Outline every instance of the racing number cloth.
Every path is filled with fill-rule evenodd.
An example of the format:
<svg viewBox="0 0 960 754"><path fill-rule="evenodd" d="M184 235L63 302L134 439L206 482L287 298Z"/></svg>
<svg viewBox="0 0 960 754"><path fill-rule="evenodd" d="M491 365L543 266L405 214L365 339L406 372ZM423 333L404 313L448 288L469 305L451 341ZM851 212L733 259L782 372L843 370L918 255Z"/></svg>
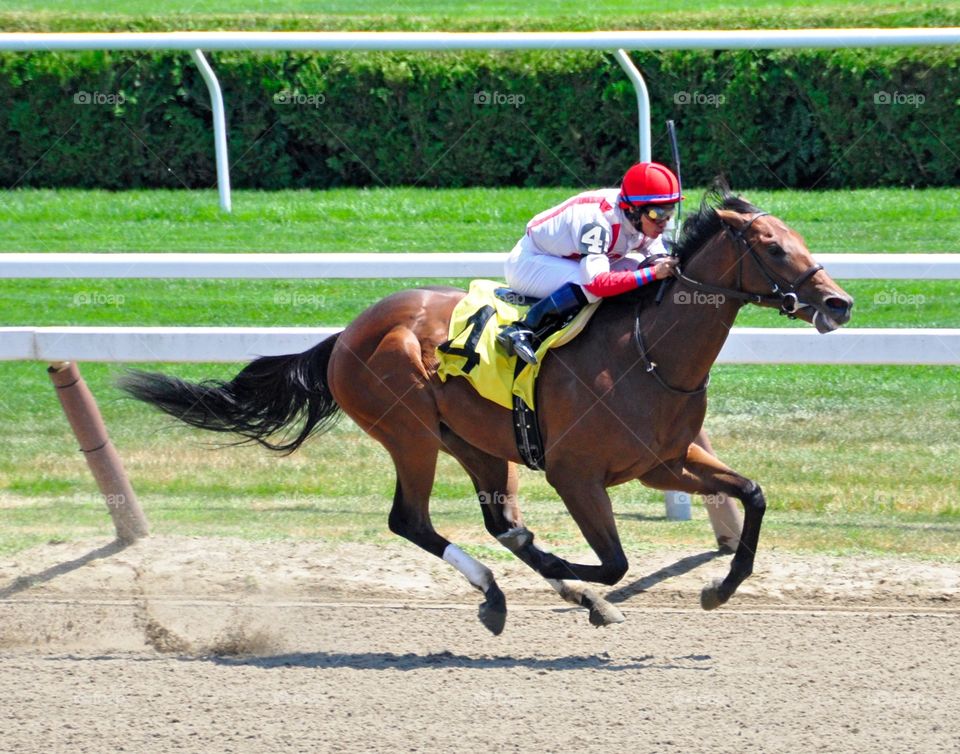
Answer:
<svg viewBox="0 0 960 754"><path fill-rule="evenodd" d="M454 309L448 332L449 341L437 347L438 377L443 381L452 376L461 376L467 379L482 397L508 409L513 409L513 396L520 396L531 409L535 409L534 396L535 379L548 349L566 344L583 330L596 309L597 302L582 309L567 326L545 338L537 350L538 364L525 366L514 380L517 356L508 357L497 347L495 339L500 327L522 318L529 307L509 303L496 297L494 290L503 286L500 282L485 280L473 280L468 293Z"/></svg>

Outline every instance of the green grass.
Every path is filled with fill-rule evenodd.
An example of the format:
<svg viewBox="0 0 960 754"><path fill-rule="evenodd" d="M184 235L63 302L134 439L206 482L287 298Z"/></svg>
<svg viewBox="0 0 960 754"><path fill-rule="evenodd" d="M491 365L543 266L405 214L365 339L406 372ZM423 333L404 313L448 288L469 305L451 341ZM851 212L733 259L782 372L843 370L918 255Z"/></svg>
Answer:
<svg viewBox="0 0 960 754"><path fill-rule="evenodd" d="M414 15L447 18L463 17L478 18L527 16L543 17L588 15L598 17L635 14L636 10L614 0L596 0L587 7L576 0L537 0L519 5L502 0L370 0L360 3L343 0L298 0L291 2L276 0L168 0L161 5L147 0L126 0L122 2L107 0L2 0L0 9L5 11L142 16L196 14L359 15ZM699 12L741 10L833 9L862 10L897 10L899 5L888 0L860 0L854 4L839 0L739 0L735 3L725 0L704 0L696 5ZM643 4L643 12L655 18L659 14L677 12L677 4L668 0L650 0ZM950 7L954 3L926 3L919 7Z"/></svg>
<svg viewBox="0 0 960 754"><path fill-rule="evenodd" d="M570 187L554 189L399 189L262 192L237 191L232 215L219 212L214 192L137 191L133 192L19 190L6 193L0 209L0 252L100 251L311 252L380 251L508 251L531 216L580 189ZM290 325L345 324L375 300L400 288L429 283L464 284L457 280L324 281L320 280L247 281L31 280L0 282L0 322L8 325L101 324ZM883 189L853 192L744 191L755 202L786 220L805 237L813 252L960 252L960 216L954 211L954 190ZM853 326L960 327L960 286L953 281L877 281L852 281L846 286L858 301ZM788 326L789 322L770 313L749 308L742 313L739 325ZM691 199L700 198L701 189L688 189ZM889 305L890 300L912 302L907 305Z"/></svg>
<svg viewBox="0 0 960 754"><path fill-rule="evenodd" d="M538 0L520 5L502 0L447 2L443 0L372 0L362 3L339 0L302 0L292 3L227 0L174 0L161 4L140 0L118 3L105 0L61 0L52 3L35 0L0 0L0 28L9 31L126 31L227 30L314 31L323 30L475 31L534 30L579 31L609 30L803 28L946 26L960 25L960 2L954 0L906 5L885 0L863 0L853 3L837 0L746 0L736 3L725 0L706 0L693 6L662 0L653 0L637 6L603 0L588 5L572 0Z"/></svg>
<svg viewBox="0 0 960 754"><path fill-rule="evenodd" d="M771 501L764 546L835 553L899 554L960 561L960 491L954 473L960 438L960 369L907 367L720 366L714 370L708 426L723 460L762 483ZM508 250L529 216L577 189L416 191L237 192L233 216L218 212L214 192L7 192L0 207L0 251L348 251ZM122 398L112 384L122 365L84 364L83 368L157 533L391 541L384 522L393 490L393 472L387 454L347 421L287 459L254 448L208 449L215 437L172 425L145 407ZM146 281L0 281L0 324L151 324L292 325L345 324L379 296L419 281ZM109 522L40 363L0 363L4 390L0 398L0 552L14 552L40 542L110 534ZM814 251L959 251L960 230L951 191L886 190L857 192L743 192L803 232ZM960 326L960 284L953 281L852 281L844 285L858 298L854 326ZM664 522L661 495L630 483L613 491L627 551L677 544L708 546L710 538L703 511L688 525ZM439 529L483 552L489 545L467 478L449 458L439 470L433 509ZM530 525L550 543L568 550L582 548L580 535L541 475L523 472L522 497ZM156 365L186 378L227 377L237 368L230 365ZM773 313L747 308L737 323L770 327L787 324ZM917 306L884 306L893 291L916 297ZM356 232L362 222L375 232Z"/></svg>
<svg viewBox="0 0 960 754"><path fill-rule="evenodd" d="M960 508L952 461L957 449L960 394L957 369L853 367L830 368L721 366L715 370L708 427L726 462L763 483L770 505L764 537L765 547L836 554L902 555L960 562ZM347 420L291 457L279 457L254 447L213 449L211 435L177 426L133 401L122 399L111 383L121 367L86 363L82 371L96 396L156 533L231 536L255 539L321 539L333 541L392 541L385 523L393 490L393 475L388 455ZM5 434L0 441L0 551L12 552L38 542L110 535L110 523L39 364L7 365L8 394L3 410L29 432ZM633 483L611 490L627 552L667 546L708 546L711 538L702 508L688 524L665 522L661 495ZM432 508L438 528L459 542L482 548L490 546L467 478L451 459L440 463ZM522 471L522 502L529 525L548 543L568 551L583 549L580 534L541 475ZM231 374L230 365L178 365L167 370L192 379Z"/></svg>
<svg viewBox="0 0 960 754"><path fill-rule="evenodd" d="M458 279L347 280L212 281L208 280L169 281L165 280L34 280L0 281L0 325L5 326L105 325L290 326L346 325L375 300L404 288L438 284L464 286L466 281ZM960 283L953 281L842 281L842 285L856 299L856 315L848 327L960 327ZM807 326L778 316L772 311L747 306L736 321L739 326L776 327L803 327Z"/></svg>
<svg viewBox="0 0 960 754"><path fill-rule="evenodd" d="M544 208L590 186L543 189L341 189L324 191L234 192L234 213L220 213L215 191L149 191L17 190L0 195L0 251L277 251L507 251L514 245L528 219ZM956 211L956 188L921 190L885 189L826 191L740 190L749 200L782 217L802 234L814 252L960 252L960 216ZM688 187L689 211L700 197L703 189Z"/></svg>

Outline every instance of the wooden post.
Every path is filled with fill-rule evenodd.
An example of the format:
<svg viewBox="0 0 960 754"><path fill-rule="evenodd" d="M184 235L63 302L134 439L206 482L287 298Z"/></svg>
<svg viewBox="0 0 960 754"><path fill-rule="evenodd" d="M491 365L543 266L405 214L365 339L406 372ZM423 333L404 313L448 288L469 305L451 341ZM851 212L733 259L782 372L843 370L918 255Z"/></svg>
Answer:
<svg viewBox="0 0 960 754"><path fill-rule="evenodd" d="M121 460L109 439L101 414L93 397L74 363L62 362L49 366L48 371L66 416L79 442L81 450L102 494L114 524L118 540L126 544L148 535L148 523L128 479Z"/></svg>

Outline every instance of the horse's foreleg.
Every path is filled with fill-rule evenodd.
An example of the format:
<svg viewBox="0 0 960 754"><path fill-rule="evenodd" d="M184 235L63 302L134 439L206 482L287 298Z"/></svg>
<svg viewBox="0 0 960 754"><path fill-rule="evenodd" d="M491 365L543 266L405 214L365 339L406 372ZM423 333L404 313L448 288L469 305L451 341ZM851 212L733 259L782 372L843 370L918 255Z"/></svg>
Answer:
<svg viewBox="0 0 960 754"><path fill-rule="evenodd" d="M738 498L744 506L744 521L739 543L726 578L705 587L701 595L701 604L704 609L713 609L727 602L744 580L752 574L762 521L766 505L764 496L759 485L729 468L698 445L691 444L682 465L672 466L662 465L654 468L639 478L643 484L658 489L674 489L691 493L706 495L722 493Z"/></svg>
<svg viewBox="0 0 960 754"><path fill-rule="evenodd" d="M594 480L583 477L581 464L571 463L558 468L548 468L547 477L563 500L569 512L589 545L601 561L600 566L572 563L534 547L532 539L528 545L541 559L539 570L546 578L573 579L613 585L624 576L628 568L628 563L621 544L610 500L602 480Z"/></svg>
<svg viewBox="0 0 960 754"><path fill-rule="evenodd" d="M472 446L446 429L443 433L444 449L458 460L470 477L478 494L485 525L489 533L510 550L523 562L538 572L549 554L533 542L533 534L524 526L517 496L518 479L515 465ZM588 609L591 624L601 626L624 621L622 613L592 590L577 582L545 577L548 583L564 600Z"/></svg>

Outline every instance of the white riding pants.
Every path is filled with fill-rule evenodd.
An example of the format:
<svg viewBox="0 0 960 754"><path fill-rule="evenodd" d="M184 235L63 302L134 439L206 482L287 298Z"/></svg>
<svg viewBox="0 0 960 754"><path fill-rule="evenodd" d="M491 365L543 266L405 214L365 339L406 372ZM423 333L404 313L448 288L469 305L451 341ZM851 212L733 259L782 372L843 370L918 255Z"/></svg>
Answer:
<svg viewBox="0 0 960 754"><path fill-rule="evenodd" d="M591 282L597 274L611 270L635 269L639 266L637 260L624 258L612 264L605 255L589 255L578 261L554 256L540 252L530 238L524 235L505 260L505 278L509 287L521 294L541 298L547 296L568 283L573 283L582 286ZM583 289L584 294L590 302L599 301L598 297Z"/></svg>

